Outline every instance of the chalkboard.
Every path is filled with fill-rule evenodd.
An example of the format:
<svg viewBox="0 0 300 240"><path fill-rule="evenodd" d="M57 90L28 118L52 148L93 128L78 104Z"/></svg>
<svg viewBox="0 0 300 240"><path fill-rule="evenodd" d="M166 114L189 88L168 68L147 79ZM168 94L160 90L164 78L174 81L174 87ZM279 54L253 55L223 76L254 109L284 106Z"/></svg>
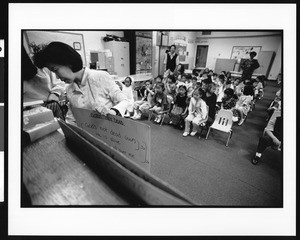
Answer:
<svg viewBox="0 0 300 240"><path fill-rule="evenodd" d="M29 50L32 55L33 52L32 47L31 49L30 44L34 43L36 45L44 44L48 44L53 41L58 41L63 42L69 45L77 51L81 56L83 63L84 66L86 66L86 59L84 42L83 35L81 34L64 32L54 31L24 31L25 41L26 42L23 44L27 44L26 49L30 49Z"/></svg>
<svg viewBox="0 0 300 240"><path fill-rule="evenodd" d="M224 59L218 58L217 60L216 58L216 63L214 71L215 73L219 74L223 71L233 71L234 69L235 63L236 65L236 60L234 59Z"/></svg>
<svg viewBox="0 0 300 240"><path fill-rule="evenodd" d="M249 53L253 51L254 51L258 54L261 50L261 46L233 46L231 57L231 59L237 59L246 58L250 58L250 57Z"/></svg>

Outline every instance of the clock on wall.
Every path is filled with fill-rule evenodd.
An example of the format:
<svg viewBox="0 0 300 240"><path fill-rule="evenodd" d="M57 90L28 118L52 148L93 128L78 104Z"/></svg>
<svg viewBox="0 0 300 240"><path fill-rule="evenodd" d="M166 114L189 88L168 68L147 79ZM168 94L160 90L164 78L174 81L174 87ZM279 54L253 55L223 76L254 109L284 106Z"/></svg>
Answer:
<svg viewBox="0 0 300 240"><path fill-rule="evenodd" d="M73 48L76 50L81 50L81 46L80 42L73 42Z"/></svg>

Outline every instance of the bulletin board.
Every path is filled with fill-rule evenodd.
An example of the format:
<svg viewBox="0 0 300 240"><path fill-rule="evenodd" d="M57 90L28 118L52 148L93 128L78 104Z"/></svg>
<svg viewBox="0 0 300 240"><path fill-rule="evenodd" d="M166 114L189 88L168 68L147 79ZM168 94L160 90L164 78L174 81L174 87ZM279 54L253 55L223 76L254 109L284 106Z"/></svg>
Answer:
<svg viewBox="0 0 300 240"><path fill-rule="evenodd" d="M258 54L261 50L261 46L233 46L232 52L231 55L231 59L235 59L250 58L249 53L253 51L254 51Z"/></svg>
<svg viewBox="0 0 300 240"><path fill-rule="evenodd" d="M176 49L179 57L179 61L182 62L184 62L186 60L187 52L187 45L185 44L179 43L175 43Z"/></svg>
<svg viewBox="0 0 300 240"><path fill-rule="evenodd" d="M83 36L82 34L54 31L24 31L25 39L24 45L25 44L27 44L26 49L29 49L30 53L34 53L32 47L30 47L31 43L33 43L36 45L44 45L48 44L53 41L58 41L63 42L69 45L77 51L81 56L83 63L84 66L86 66L85 48Z"/></svg>
<svg viewBox="0 0 300 240"><path fill-rule="evenodd" d="M136 36L136 71L137 73L142 72L151 72L152 66L152 38L148 38Z"/></svg>

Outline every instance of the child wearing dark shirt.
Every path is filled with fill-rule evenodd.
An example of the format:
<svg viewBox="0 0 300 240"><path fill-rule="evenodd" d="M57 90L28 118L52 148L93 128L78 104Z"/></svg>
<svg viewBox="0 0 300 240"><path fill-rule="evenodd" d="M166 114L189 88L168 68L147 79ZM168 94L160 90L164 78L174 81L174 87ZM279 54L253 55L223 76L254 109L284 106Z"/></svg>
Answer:
<svg viewBox="0 0 300 240"><path fill-rule="evenodd" d="M157 83L157 85L155 87L155 93L153 97L153 107L148 110L152 111L157 114L156 118L155 118L154 122L159 123L161 122L162 116L161 112L167 109L168 105L167 95L164 92L164 84L162 83Z"/></svg>
<svg viewBox="0 0 300 240"><path fill-rule="evenodd" d="M206 94L206 98L204 99L206 103L209 108L208 117L207 123L209 124L213 123L214 119L215 119L216 111L216 103L217 97L215 93L216 89L216 84L214 83L210 83L207 88Z"/></svg>
<svg viewBox="0 0 300 240"><path fill-rule="evenodd" d="M183 116L185 116L187 112L187 106L188 108L187 101L187 91L186 86L182 85L178 87L178 93L175 98L174 105L171 111L170 116L170 121L169 123L174 125L178 125L182 122L183 118Z"/></svg>

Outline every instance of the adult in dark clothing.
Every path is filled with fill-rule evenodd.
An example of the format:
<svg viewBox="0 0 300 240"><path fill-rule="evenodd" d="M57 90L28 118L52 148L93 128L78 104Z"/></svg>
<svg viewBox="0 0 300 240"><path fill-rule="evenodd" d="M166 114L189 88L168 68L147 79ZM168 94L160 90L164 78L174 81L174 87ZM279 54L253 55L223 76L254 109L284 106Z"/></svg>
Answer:
<svg viewBox="0 0 300 240"><path fill-rule="evenodd" d="M166 54L164 62L166 72L168 69L170 72L174 72L177 67L177 66L179 63L179 59L178 54L175 53L176 47L175 45L171 45L170 47L170 51Z"/></svg>
<svg viewBox="0 0 300 240"><path fill-rule="evenodd" d="M256 58L255 60L254 58L257 54L257 53L253 51L254 52L250 52L250 59L249 59L246 60L242 63L241 68L243 71L242 76L242 80L246 80L247 79L251 81L251 78L253 73L255 69L259 68L260 65L259 64Z"/></svg>
<svg viewBox="0 0 300 240"><path fill-rule="evenodd" d="M204 98L205 101L207 106L209 107L208 118L207 122L209 126L210 125L214 122L214 121L216 113L216 105L217 97L215 93L216 89L216 84L214 83L209 83L206 92L206 98Z"/></svg>
<svg viewBox="0 0 300 240"><path fill-rule="evenodd" d="M252 160L252 164L256 165L260 160L263 152L266 148L270 146L274 149L279 150L281 150L282 140L282 121L281 112L277 111L279 112L274 113L272 117L268 123L267 127L265 128L265 132L264 136L260 137L255 156Z"/></svg>

